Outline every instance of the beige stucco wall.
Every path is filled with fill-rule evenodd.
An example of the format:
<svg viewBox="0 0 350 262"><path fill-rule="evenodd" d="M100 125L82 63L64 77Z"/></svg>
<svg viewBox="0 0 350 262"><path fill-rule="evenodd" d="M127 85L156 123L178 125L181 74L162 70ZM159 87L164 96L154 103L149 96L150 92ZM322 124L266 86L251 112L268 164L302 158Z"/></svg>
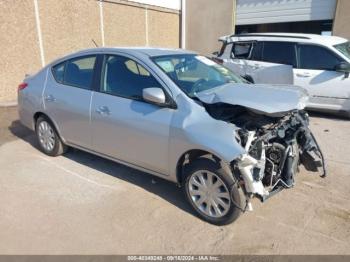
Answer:
<svg viewBox="0 0 350 262"><path fill-rule="evenodd" d="M148 35L149 41L149 46L157 46L174 48L178 48L180 45L180 18L179 14L159 11L152 10L148 10L148 17L149 37Z"/></svg>
<svg viewBox="0 0 350 262"><path fill-rule="evenodd" d="M186 0L186 48L200 52L203 54L210 54L220 48L220 44L218 42L218 38L221 36L231 34L234 30L234 18L235 0L222 0L218 1L208 0Z"/></svg>
<svg viewBox="0 0 350 262"><path fill-rule="evenodd" d="M25 0L21 1L0 1L0 33L1 37L0 46L0 102L13 101L16 97L18 84L21 83L26 73L34 72L39 69L41 65L39 49L37 43L36 25L35 21L33 1L31 0Z"/></svg>
<svg viewBox="0 0 350 262"><path fill-rule="evenodd" d="M348 39L350 39L350 2L349 0L337 0L337 5L335 17L333 29L333 35L344 37Z"/></svg>
<svg viewBox="0 0 350 262"><path fill-rule="evenodd" d="M52 60L70 52L81 49L95 47L91 39L94 39L97 43L101 43L99 12L98 2L94 0L75 1L69 0L45 0L38 2L41 25L43 44L45 52L45 57L46 63L51 62Z"/></svg>
<svg viewBox="0 0 350 262"><path fill-rule="evenodd" d="M111 46L139 46L146 45L146 35L145 16L145 12L144 8L140 7L131 6L105 2L103 3L104 19L104 23L105 41L106 45Z"/></svg>
<svg viewBox="0 0 350 262"><path fill-rule="evenodd" d="M38 11L40 22L44 59L46 64L59 57L81 49L94 47L92 39L100 46L102 46L102 27L104 32L105 46L143 46L148 45L152 46L179 47L180 21L179 11L141 4L134 3L122 0L111 0L102 3L102 18L100 14L100 2L95 0L38 0ZM0 45L1 49L0 56L0 105L9 102L16 101L17 87L27 73L33 73L41 68L40 50L34 4L34 0L17 0L15 1L0 1L0 28L1 38ZM101 17L103 22L103 28L101 24Z"/></svg>

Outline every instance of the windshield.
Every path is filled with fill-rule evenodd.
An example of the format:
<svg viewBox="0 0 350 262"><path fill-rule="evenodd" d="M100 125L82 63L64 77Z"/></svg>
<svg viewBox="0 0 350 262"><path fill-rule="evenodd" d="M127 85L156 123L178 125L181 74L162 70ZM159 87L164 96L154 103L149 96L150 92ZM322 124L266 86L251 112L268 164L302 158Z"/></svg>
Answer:
<svg viewBox="0 0 350 262"><path fill-rule="evenodd" d="M203 56L194 55L190 54L191 55L174 55L155 57L152 60L190 97L194 97L197 92L208 90L227 83L246 83L243 79L230 71L226 68Z"/></svg>
<svg viewBox="0 0 350 262"><path fill-rule="evenodd" d="M350 42L346 42L341 44L335 45L334 46L334 47L349 59L350 59Z"/></svg>

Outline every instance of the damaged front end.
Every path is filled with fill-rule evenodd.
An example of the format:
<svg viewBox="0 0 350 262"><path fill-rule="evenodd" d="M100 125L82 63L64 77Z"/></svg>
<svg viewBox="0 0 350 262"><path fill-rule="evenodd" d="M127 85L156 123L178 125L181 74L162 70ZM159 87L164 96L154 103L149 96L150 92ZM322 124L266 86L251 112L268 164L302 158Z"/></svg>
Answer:
<svg viewBox="0 0 350 262"><path fill-rule="evenodd" d="M285 188L289 188L294 185L295 177L299 169L299 165L303 164L308 171L321 171L321 177L326 176L326 172L324 158L321 150L309 128L309 121L307 113L302 110L294 110L273 116L269 115L265 115L241 106L223 103L205 104L208 113L214 118L235 124L238 128L236 131L235 138L240 145L244 148L246 153L242 155L230 164L235 174L239 174L239 180L248 198L255 196L264 201L276 193Z"/></svg>

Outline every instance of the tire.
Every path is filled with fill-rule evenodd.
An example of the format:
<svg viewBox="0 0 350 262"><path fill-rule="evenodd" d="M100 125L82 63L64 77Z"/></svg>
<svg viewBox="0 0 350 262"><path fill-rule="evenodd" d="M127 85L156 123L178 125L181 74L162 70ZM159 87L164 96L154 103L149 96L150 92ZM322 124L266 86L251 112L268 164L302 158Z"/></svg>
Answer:
<svg viewBox="0 0 350 262"><path fill-rule="evenodd" d="M35 129L38 142L40 150L44 153L50 156L58 156L66 152L67 150L67 146L63 143L51 121L46 117L42 116L41 116L37 119Z"/></svg>
<svg viewBox="0 0 350 262"><path fill-rule="evenodd" d="M224 225L229 224L236 220L240 215L245 206L245 196L241 188L239 188L234 178L229 174L217 163L210 159L203 158L199 158L187 166L185 172L185 178L183 184L183 189L187 199L200 218L214 225ZM209 185L212 180L212 187L209 189L202 185L204 184ZM207 179L206 181L200 180L201 173L204 180ZM197 184L199 183L203 186L201 187ZM197 194L199 190L202 194ZM205 205L205 200L208 203ZM215 200L214 203L210 201Z"/></svg>

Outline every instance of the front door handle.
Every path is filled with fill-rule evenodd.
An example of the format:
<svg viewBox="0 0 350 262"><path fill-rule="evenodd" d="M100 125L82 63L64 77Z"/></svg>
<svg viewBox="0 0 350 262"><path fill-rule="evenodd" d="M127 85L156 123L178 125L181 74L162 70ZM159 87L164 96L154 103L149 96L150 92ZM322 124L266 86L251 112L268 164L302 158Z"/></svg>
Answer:
<svg viewBox="0 0 350 262"><path fill-rule="evenodd" d="M307 72L302 72L304 73L297 73L296 75L299 77L305 77L303 78L311 77L311 74Z"/></svg>
<svg viewBox="0 0 350 262"><path fill-rule="evenodd" d="M110 111L108 107L106 106L100 106L100 108L99 106L97 110L96 108L96 112L99 114L104 115L110 115Z"/></svg>
<svg viewBox="0 0 350 262"><path fill-rule="evenodd" d="M45 97L45 101L48 102L55 102L56 100L54 96L52 95L48 95Z"/></svg>

